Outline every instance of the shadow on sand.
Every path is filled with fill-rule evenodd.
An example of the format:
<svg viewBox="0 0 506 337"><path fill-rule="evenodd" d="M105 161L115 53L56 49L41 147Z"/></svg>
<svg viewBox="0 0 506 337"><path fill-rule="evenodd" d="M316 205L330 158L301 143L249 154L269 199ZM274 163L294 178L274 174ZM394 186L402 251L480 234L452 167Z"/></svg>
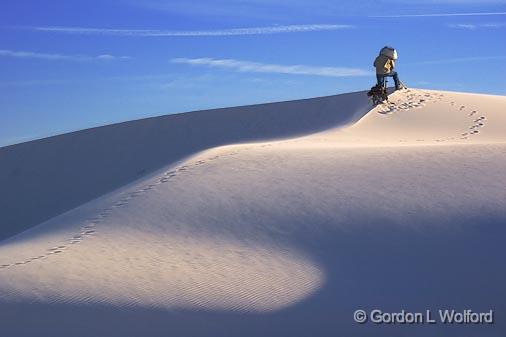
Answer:
<svg viewBox="0 0 506 337"><path fill-rule="evenodd" d="M2 322L0 328L2 335L14 337L23 336L79 337L90 336L143 336L147 337L162 336L246 336L321 336L456 336L502 336L505 329L506 299L503 239L506 233L504 213L465 219L457 216L448 219L457 226L447 223L422 229L382 223L361 222L344 230L338 230L326 239L320 238L318 246L311 249L314 258L319 260L327 273L327 282L316 294L288 308L266 313L240 313L228 311L167 310L109 307L97 305L82 305L23 303L0 303ZM360 308L366 310L379 309L385 312L398 312L404 309L415 313L430 310L437 316L437 309L446 309L482 311L494 310L495 324L406 324L396 325L358 324L353 321L353 312Z"/></svg>
<svg viewBox="0 0 506 337"><path fill-rule="evenodd" d="M89 129L0 148L0 185L2 189L0 196L0 241L134 181L146 175L201 151L218 146L236 143L291 137L310 133L354 122L364 116L371 108L364 92L293 101L200 111L150 118Z"/></svg>

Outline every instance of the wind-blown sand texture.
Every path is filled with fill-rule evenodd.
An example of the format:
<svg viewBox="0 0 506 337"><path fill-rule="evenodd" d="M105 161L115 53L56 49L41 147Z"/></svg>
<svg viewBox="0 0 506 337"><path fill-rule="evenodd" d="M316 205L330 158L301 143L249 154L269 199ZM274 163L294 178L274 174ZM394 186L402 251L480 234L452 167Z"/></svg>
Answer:
<svg viewBox="0 0 506 337"><path fill-rule="evenodd" d="M506 97L410 89L390 94L390 103L371 109L364 92L305 100L189 113L124 123L53 137L0 149L0 180L3 192L0 208L0 311L3 317L0 335L13 336L386 336L466 335L499 336L506 331L506 279L504 238L506 233ZM440 309L495 310L495 325L409 325L397 326L359 325L353 321L353 312L358 308L390 311Z"/></svg>

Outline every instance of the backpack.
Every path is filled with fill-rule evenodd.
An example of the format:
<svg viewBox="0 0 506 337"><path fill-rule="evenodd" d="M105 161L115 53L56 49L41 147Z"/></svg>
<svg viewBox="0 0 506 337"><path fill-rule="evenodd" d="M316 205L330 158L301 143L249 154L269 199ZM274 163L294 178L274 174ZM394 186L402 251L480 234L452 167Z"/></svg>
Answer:
<svg viewBox="0 0 506 337"><path fill-rule="evenodd" d="M381 85L378 84L372 87L371 88L367 94L367 96L371 97L372 96L382 96L387 93L385 88Z"/></svg>
<svg viewBox="0 0 506 337"><path fill-rule="evenodd" d="M376 105L386 101L388 102L388 96L387 91L385 87L379 84L378 84L374 86L367 92L367 96L372 98L372 101L374 105Z"/></svg>

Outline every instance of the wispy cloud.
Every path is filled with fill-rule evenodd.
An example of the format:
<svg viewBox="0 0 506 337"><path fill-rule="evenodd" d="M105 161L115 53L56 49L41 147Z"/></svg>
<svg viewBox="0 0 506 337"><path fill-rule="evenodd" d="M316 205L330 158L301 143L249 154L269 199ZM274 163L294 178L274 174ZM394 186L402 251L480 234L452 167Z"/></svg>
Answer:
<svg viewBox="0 0 506 337"><path fill-rule="evenodd" d="M407 66L414 65L427 65L442 64L446 64L466 62L478 62L498 60L505 60L506 56L480 56L476 57L453 58L448 59L432 60L416 62L402 64Z"/></svg>
<svg viewBox="0 0 506 337"><path fill-rule="evenodd" d="M180 16L199 17L228 18L232 20L242 17L252 18L260 22L289 22L295 17L308 17L331 18L347 16L382 15L391 15L392 10L399 8L406 10L405 14L413 14L417 10L424 8L426 12L434 8L446 6L458 6L463 11L467 12L474 11L478 8L485 12L483 5L498 5L505 4L506 0L380 0L343 1L329 0L213 0L145 0L141 1L135 0L120 0L140 8L170 13ZM497 9L486 9L486 11L494 11Z"/></svg>
<svg viewBox="0 0 506 337"><path fill-rule="evenodd" d="M294 33L338 30L355 28L351 25L329 24L311 24L307 25L296 25L274 26L261 27L239 28L215 30L185 31L157 30L133 29L120 29L98 28L72 27L61 27L57 26L41 27L30 27L38 31L73 34L90 35L106 35L123 36L146 37L188 37L211 36L225 36L248 35L278 34L285 33Z"/></svg>
<svg viewBox="0 0 506 337"><path fill-rule="evenodd" d="M0 82L0 86L14 86L19 87L30 86L63 85L81 83L96 83L97 78L79 77L77 78L72 78L36 79L31 79ZM177 75L166 73L161 73L157 74L137 75L107 76L101 77L97 80L101 83L108 81L114 82L115 81L119 82L140 83L154 83L165 82L173 79Z"/></svg>
<svg viewBox="0 0 506 337"><path fill-rule="evenodd" d="M369 16L375 18L398 18L421 17L445 17L468 16L493 16L506 15L506 12L474 12L469 13L432 13L410 14L387 15Z"/></svg>
<svg viewBox="0 0 506 337"><path fill-rule="evenodd" d="M172 63L184 64L228 69L241 72L264 73L292 74L295 75L311 75L316 76L339 77L364 76L372 74L370 72L362 69L342 67L325 67L301 65L286 65L268 64L230 59L196 58L197 59L181 58L176 58L171 60Z"/></svg>
<svg viewBox="0 0 506 337"><path fill-rule="evenodd" d="M275 0L194 0L190 1L184 0L122 0L134 6L141 8L174 14L178 16L199 17L228 18L234 20L238 18L247 18L254 19L258 22L289 22L295 17L300 17L301 14L311 13L312 18L323 13L325 17L332 17L336 14L349 14L347 9L351 6L342 1L316 0Z"/></svg>
<svg viewBox="0 0 506 337"><path fill-rule="evenodd" d="M475 24L465 23L461 23L459 24L448 24L448 27L457 29L461 29L472 30L484 28L487 29L487 28L494 29L506 27L506 23L491 23Z"/></svg>
<svg viewBox="0 0 506 337"><path fill-rule="evenodd" d="M470 6L486 4L490 5L499 4L506 4L506 0L386 0L386 2L393 3L411 5L427 4L432 6L435 5L472 5Z"/></svg>
<svg viewBox="0 0 506 337"><path fill-rule="evenodd" d="M6 81L0 82L0 87L19 87L38 86L59 85L75 83L77 82L75 80L63 79L49 79L47 80L30 80L10 81Z"/></svg>
<svg viewBox="0 0 506 337"><path fill-rule="evenodd" d="M82 61L105 60L103 61L112 60L120 60L131 59L127 56L115 56L108 54L104 54L96 56L80 55L75 55L53 54L43 53L24 51L2 50L0 48L0 57L8 57L26 59L40 59L54 61Z"/></svg>

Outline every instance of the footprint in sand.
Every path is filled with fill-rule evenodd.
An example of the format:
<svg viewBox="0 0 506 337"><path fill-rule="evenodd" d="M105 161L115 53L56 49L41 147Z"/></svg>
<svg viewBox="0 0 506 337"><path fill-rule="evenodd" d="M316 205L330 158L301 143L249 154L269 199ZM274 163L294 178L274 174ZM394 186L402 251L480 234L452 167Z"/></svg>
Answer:
<svg viewBox="0 0 506 337"><path fill-rule="evenodd" d="M140 191L146 192L154 188L155 185L149 185L145 187Z"/></svg>
<svg viewBox="0 0 506 337"><path fill-rule="evenodd" d="M186 171L189 167L186 165L175 170L169 171L164 174L163 177L158 180L156 184L150 184L145 186L141 189L131 193L111 206L107 208L99 210L98 216L85 220L89 224L80 228L82 230L65 241L70 245L76 244L81 242L86 238L96 234L96 230L95 229L97 224L107 218L114 209L127 204L131 200L158 186L161 183L168 182L170 177L175 177L177 172L181 172ZM13 266L17 266L44 259L52 255L63 253L70 246L64 245L49 248L45 254L28 258L27 260L13 263L0 265L0 269L8 268ZM200 160L194 166L205 164L208 161ZM217 155L207 160L212 160L219 159L221 155ZM234 151L228 155L235 155L241 151Z"/></svg>

